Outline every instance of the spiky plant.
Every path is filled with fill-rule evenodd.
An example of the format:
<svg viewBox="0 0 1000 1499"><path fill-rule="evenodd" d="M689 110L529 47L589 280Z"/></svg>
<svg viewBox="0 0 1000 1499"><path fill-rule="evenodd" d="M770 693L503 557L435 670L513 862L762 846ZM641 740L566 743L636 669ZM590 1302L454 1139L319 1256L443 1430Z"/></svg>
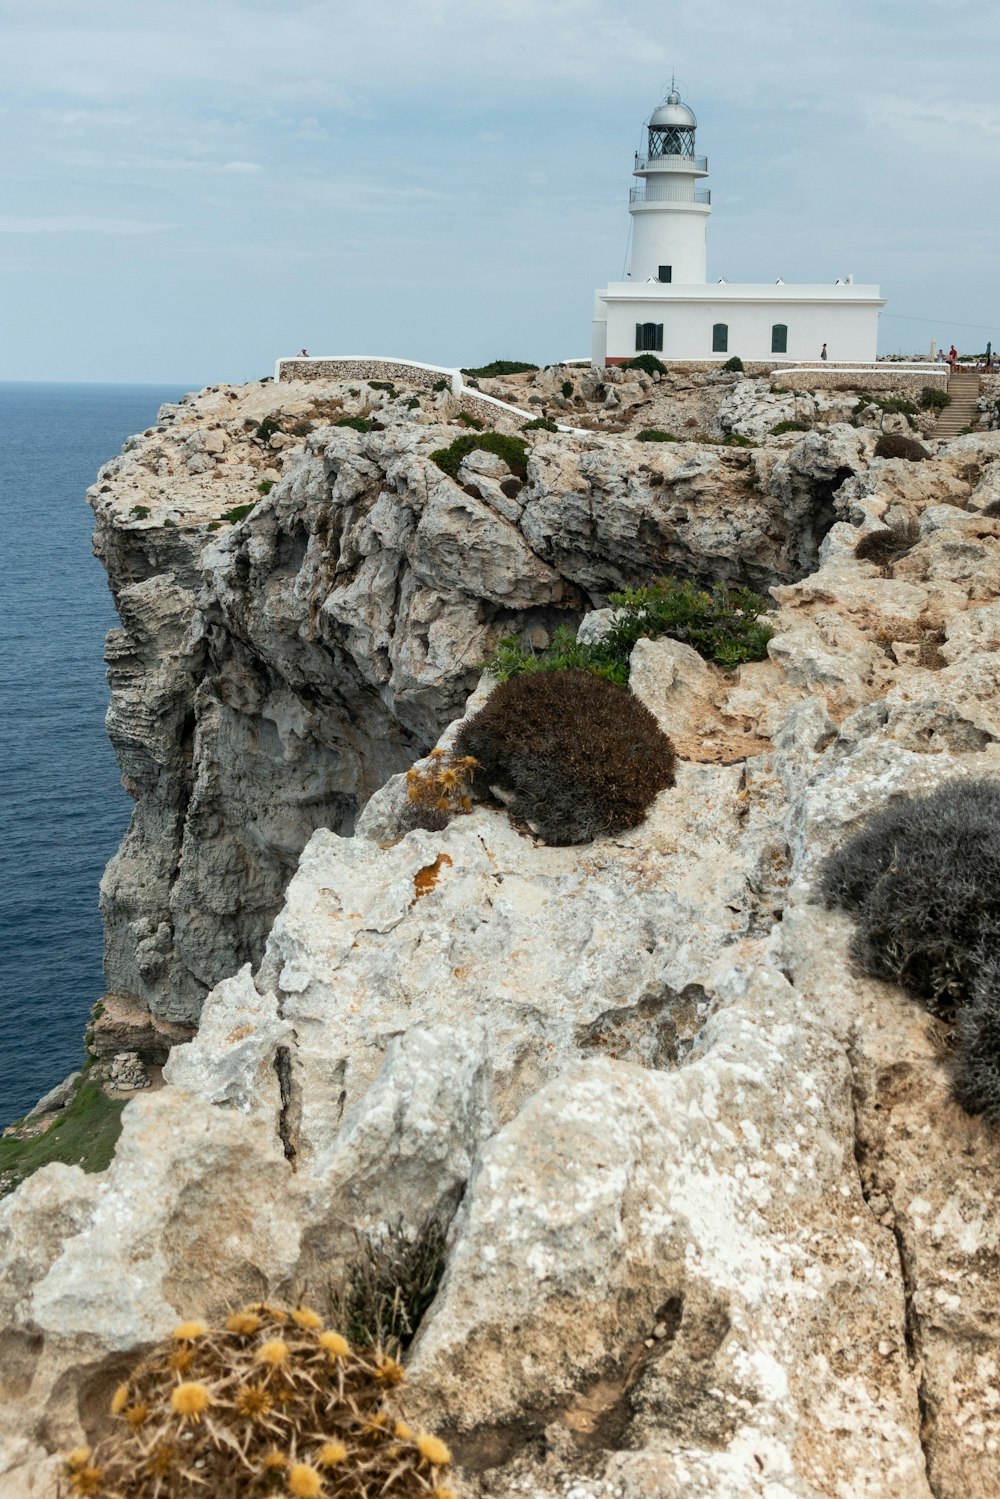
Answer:
<svg viewBox="0 0 1000 1499"><path fill-rule="evenodd" d="M65 1493L108 1499L256 1499L260 1496L289 1496L294 1499L456 1499L444 1482L451 1459L445 1443L434 1434L413 1432L391 1406L391 1393L405 1376L399 1361L378 1350L357 1351L309 1307L286 1309L262 1302L230 1315L221 1328L190 1320L181 1324L117 1387L110 1404L111 1431L94 1447L74 1450L64 1461Z"/></svg>

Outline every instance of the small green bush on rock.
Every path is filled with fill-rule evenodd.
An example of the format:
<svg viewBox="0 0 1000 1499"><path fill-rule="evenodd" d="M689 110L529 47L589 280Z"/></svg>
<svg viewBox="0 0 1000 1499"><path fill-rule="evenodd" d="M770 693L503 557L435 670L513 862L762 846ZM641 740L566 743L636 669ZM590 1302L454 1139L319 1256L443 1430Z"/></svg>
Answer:
<svg viewBox="0 0 1000 1499"><path fill-rule="evenodd" d="M370 419L358 416L349 416L338 419L334 422L334 426L352 429L360 433L369 433L372 429L372 422Z"/></svg>
<svg viewBox="0 0 1000 1499"><path fill-rule="evenodd" d="M521 428L521 432L536 431L558 432L559 428L556 423L547 418L540 417L524 423Z"/></svg>
<svg viewBox="0 0 1000 1499"><path fill-rule="evenodd" d="M886 565L912 548L919 539L919 524L912 520L907 523L873 530L861 537L855 545L854 554L856 558Z"/></svg>
<svg viewBox="0 0 1000 1499"><path fill-rule="evenodd" d="M674 442L679 441L675 435L660 429L645 429L636 435L636 440L643 442Z"/></svg>
<svg viewBox="0 0 1000 1499"><path fill-rule="evenodd" d="M924 386L921 392L920 399L920 406L924 409L943 409L951 404L951 397L945 389L935 386Z"/></svg>
<svg viewBox="0 0 1000 1499"><path fill-rule="evenodd" d="M496 378L504 376L535 371L539 368L536 364L513 360L495 360L488 364L477 368L463 368L461 372L464 376L475 378Z"/></svg>
<svg viewBox="0 0 1000 1499"><path fill-rule="evenodd" d="M429 457L441 470L455 479L462 461L471 451L478 450L493 453L501 458L513 472L523 479L527 476L526 459L528 444L524 439L491 431L479 433L470 433L457 438L446 448L432 451Z"/></svg>
<svg viewBox="0 0 1000 1499"><path fill-rule="evenodd" d="M623 367L628 370L639 369L650 375L656 373L663 374L667 372L666 367L655 355L648 353L643 353L628 361Z"/></svg>
<svg viewBox="0 0 1000 1499"><path fill-rule="evenodd" d="M738 356L733 356L722 365L722 370L730 372L738 372L742 373L744 370L744 365L742 359Z"/></svg>
<svg viewBox="0 0 1000 1499"><path fill-rule="evenodd" d="M915 462L926 460L932 456L928 449L915 439L897 433L882 433L877 440L874 453L877 458L897 458Z"/></svg>
<svg viewBox="0 0 1000 1499"><path fill-rule="evenodd" d="M457 412L455 420L459 423L477 431L482 431L485 426L484 422L464 411Z"/></svg>
<svg viewBox="0 0 1000 1499"><path fill-rule="evenodd" d="M221 520L233 523L238 523L247 517L255 507L255 502L251 502L246 504L233 507L222 514Z"/></svg>
<svg viewBox="0 0 1000 1499"><path fill-rule="evenodd" d="M810 430L809 424L796 419L788 419L779 422L771 428L771 435L781 435L788 432L806 432Z"/></svg>
<svg viewBox="0 0 1000 1499"><path fill-rule="evenodd" d="M569 399L573 396L575 387L572 381L566 379L561 386L561 393L564 398Z"/></svg>
<svg viewBox="0 0 1000 1499"><path fill-rule="evenodd" d="M472 789L482 797L497 787L514 818L524 821L548 843L566 846L620 833L641 823L658 793L674 784L674 749L651 712L628 692L583 670L524 673L498 685L483 708L460 728L454 753L476 758Z"/></svg>
<svg viewBox="0 0 1000 1499"><path fill-rule="evenodd" d="M957 1016L953 1091L958 1102L971 1112L983 1112L991 1124L1000 1125L1000 847L1000 784L991 780L949 782L927 797L905 796L871 818L821 867L820 886L826 904L850 910L857 923L852 952L863 971L901 985L937 1012Z"/></svg>

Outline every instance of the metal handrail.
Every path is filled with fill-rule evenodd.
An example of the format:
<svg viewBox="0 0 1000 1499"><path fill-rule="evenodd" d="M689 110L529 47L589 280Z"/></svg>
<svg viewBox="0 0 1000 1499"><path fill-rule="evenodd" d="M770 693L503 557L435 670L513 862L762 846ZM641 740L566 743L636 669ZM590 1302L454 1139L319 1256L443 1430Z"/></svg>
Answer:
<svg viewBox="0 0 1000 1499"><path fill-rule="evenodd" d="M711 190L699 190L689 193L680 188L657 187L638 188L630 190L629 197L630 204L648 202L684 202L711 205Z"/></svg>
<svg viewBox="0 0 1000 1499"><path fill-rule="evenodd" d="M699 172L708 172L707 156L683 155L672 155L668 154L651 156L641 156L637 153L635 157L635 171L645 170L651 166L664 165L681 167Z"/></svg>

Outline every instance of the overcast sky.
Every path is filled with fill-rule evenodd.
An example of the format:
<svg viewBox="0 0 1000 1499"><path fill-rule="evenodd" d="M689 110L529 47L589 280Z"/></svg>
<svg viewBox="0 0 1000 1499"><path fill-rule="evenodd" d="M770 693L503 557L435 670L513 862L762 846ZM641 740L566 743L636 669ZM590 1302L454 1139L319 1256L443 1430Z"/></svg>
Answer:
<svg viewBox="0 0 1000 1499"><path fill-rule="evenodd" d="M474 0L0 0L0 379L211 382L255 378L304 344L314 353L386 353L454 365L512 356L543 362L588 354L593 288L623 275L632 152L673 71L699 119L698 147L710 164L709 278L826 281L848 273L883 287L882 351L926 349L932 335L972 352L1000 339L998 154L1000 150L1000 6L968 0Z"/></svg>

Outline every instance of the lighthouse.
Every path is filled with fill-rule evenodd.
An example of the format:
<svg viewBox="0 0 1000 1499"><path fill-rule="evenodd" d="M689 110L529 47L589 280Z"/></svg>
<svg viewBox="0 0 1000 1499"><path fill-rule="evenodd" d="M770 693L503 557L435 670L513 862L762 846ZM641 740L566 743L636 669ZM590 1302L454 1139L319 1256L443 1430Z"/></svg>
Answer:
<svg viewBox="0 0 1000 1499"><path fill-rule="evenodd" d="M826 364L871 364L876 358L878 315L884 303L877 285L858 285L850 275L818 283L788 284L779 273L767 283L739 283L722 276L709 283L707 265L707 228L712 209L710 192L701 185L708 174L708 161L696 151L697 118L674 85L645 122L642 152L635 156L629 203L631 252L629 278L596 291L592 339L593 364L627 363L639 353L653 353L664 362L692 363L709 368L738 356L766 371L782 363L816 362L824 348Z"/></svg>
<svg viewBox="0 0 1000 1499"><path fill-rule="evenodd" d="M695 144L697 121L693 111L684 103L675 87L647 121L645 154L635 156L634 175L638 182L628 196L632 225L631 280L704 284L707 279L707 221L711 211L711 193L696 185L708 175L707 157L696 155Z"/></svg>

